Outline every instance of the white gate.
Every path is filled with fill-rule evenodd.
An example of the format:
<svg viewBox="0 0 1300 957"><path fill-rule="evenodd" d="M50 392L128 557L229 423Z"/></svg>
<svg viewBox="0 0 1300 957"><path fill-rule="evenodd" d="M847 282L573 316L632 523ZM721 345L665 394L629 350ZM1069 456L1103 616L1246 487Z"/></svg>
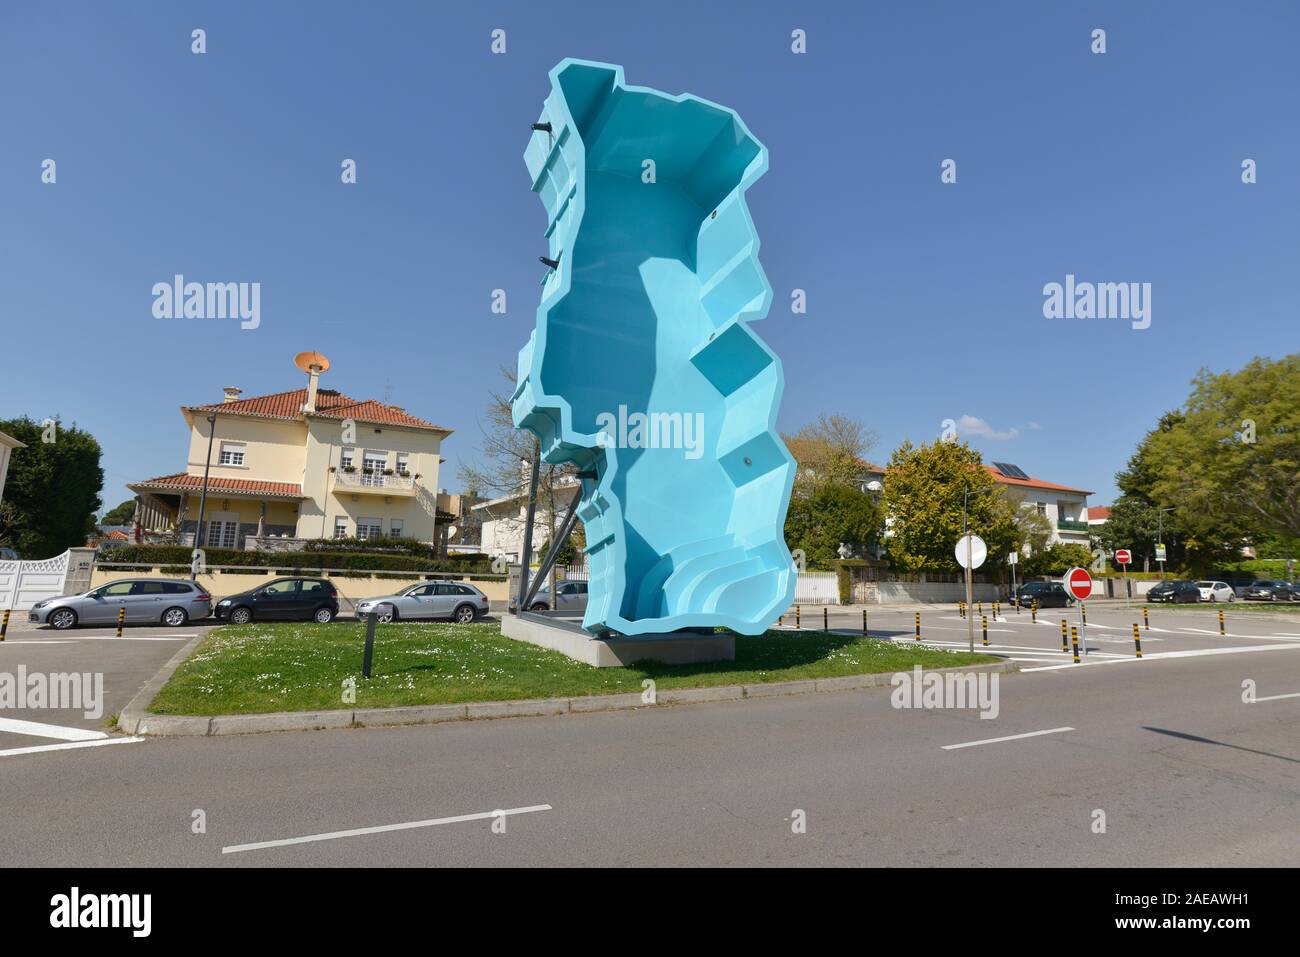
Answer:
<svg viewBox="0 0 1300 957"><path fill-rule="evenodd" d="M798 574L794 602L800 604L839 604L837 577L836 572L803 572Z"/></svg>
<svg viewBox="0 0 1300 957"><path fill-rule="evenodd" d="M39 561L0 561L0 609L29 610L36 602L61 596L68 571L70 552L65 551L62 555Z"/></svg>

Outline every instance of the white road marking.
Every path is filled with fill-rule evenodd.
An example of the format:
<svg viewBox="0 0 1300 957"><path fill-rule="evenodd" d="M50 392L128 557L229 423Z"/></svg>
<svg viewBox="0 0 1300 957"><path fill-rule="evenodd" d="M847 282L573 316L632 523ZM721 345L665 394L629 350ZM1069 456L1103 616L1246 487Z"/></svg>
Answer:
<svg viewBox="0 0 1300 957"><path fill-rule="evenodd" d="M473 821L491 819L499 813L507 816L552 810L551 804L540 805L469 814L390 825L377 826L309 835L301 837L222 847L222 854L235 853L253 850L332 840L350 837Z"/></svg>
<svg viewBox="0 0 1300 957"><path fill-rule="evenodd" d="M1022 739L1076 730L1071 727L1060 727L1052 729L1030 732L1002 737L974 741L951 745L942 746L942 750L953 750L982 745Z"/></svg>
<svg viewBox="0 0 1300 957"><path fill-rule="evenodd" d="M32 746L0 750L0 757L51 751L58 751L120 744L141 742L146 740L142 737L128 737L108 738L49 745Z"/></svg>
<svg viewBox="0 0 1300 957"><path fill-rule="evenodd" d="M1053 665L1029 669L1021 669L1022 673L1078 668L1082 666L1149 661L1172 658L1182 658L1258 652L1274 652L1279 650L1300 649L1300 644L1286 643L1277 645L1247 646L1208 649L1188 650L1147 654L1141 659L1134 657L1122 656L1094 661L1086 661L1076 664Z"/></svg>
<svg viewBox="0 0 1300 957"><path fill-rule="evenodd" d="M1300 698L1300 692L1292 693L1262 697L1260 697L1253 699L1254 703L1294 698Z"/></svg>
<svg viewBox="0 0 1300 957"><path fill-rule="evenodd" d="M56 644L75 643L74 639L6 639L3 645L16 644Z"/></svg>
<svg viewBox="0 0 1300 957"><path fill-rule="evenodd" d="M0 717L0 732L4 732L39 737L47 737L67 741L85 741L101 739L108 737L106 733L96 730L68 727Z"/></svg>

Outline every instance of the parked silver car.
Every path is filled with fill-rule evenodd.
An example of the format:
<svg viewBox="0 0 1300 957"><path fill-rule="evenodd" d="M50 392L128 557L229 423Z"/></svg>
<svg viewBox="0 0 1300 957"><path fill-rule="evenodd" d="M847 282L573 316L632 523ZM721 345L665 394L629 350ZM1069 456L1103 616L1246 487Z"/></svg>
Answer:
<svg viewBox="0 0 1300 957"><path fill-rule="evenodd" d="M537 591L529 607L530 611L544 611L553 610L585 613L588 602L588 581L571 580L557 583L558 603L552 600L549 584Z"/></svg>
<svg viewBox="0 0 1300 957"><path fill-rule="evenodd" d="M211 597L203 587L187 580L145 579L126 579L111 582L81 594L42 601L35 604L29 612L28 622L47 624L56 629L63 630L79 625L96 625L117 624L120 609L125 609L125 621L129 623L160 623L177 628L191 621L207 618L211 613Z"/></svg>
<svg viewBox="0 0 1300 957"><path fill-rule="evenodd" d="M380 623L400 619L450 618L460 623L469 623L490 610L486 595L473 586L462 582L438 581L413 585L393 595L365 599L355 604L358 617L374 613Z"/></svg>

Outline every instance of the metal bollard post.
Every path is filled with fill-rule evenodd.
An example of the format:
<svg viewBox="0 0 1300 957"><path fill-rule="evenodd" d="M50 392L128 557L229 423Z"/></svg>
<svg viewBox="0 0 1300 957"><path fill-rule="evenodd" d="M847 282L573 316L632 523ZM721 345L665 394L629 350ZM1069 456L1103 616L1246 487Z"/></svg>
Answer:
<svg viewBox="0 0 1300 957"><path fill-rule="evenodd" d="M988 646L988 621L987 616L981 616L982 624L982 642L984 646Z"/></svg>
<svg viewBox="0 0 1300 957"><path fill-rule="evenodd" d="M1218 610L1219 629L1221 636L1226 635L1224 610L1220 609Z"/></svg>
<svg viewBox="0 0 1300 957"><path fill-rule="evenodd" d="M123 633L123 627L125 615L125 607L120 605L119 609L116 633L116 637L122 637Z"/></svg>
<svg viewBox="0 0 1300 957"><path fill-rule="evenodd" d="M373 612L366 616L366 628L363 661L363 677L370 679L372 664L375 632L377 617Z"/></svg>
<svg viewBox="0 0 1300 957"><path fill-rule="evenodd" d="M863 635L865 636L869 635L867 610L864 608L862 612L862 627Z"/></svg>
<svg viewBox="0 0 1300 957"><path fill-rule="evenodd" d="M11 612L9 609L5 609L3 613L2 620L0 620L0 641L4 641L8 626Z"/></svg>
<svg viewBox="0 0 1300 957"><path fill-rule="evenodd" d="M915 639L919 641L921 638L921 617L920 612L915 612Z"/></svg>
<svg viewBox="0 0 1300 957"><path fill-rule="evenodd" d="M1135 644L1136 655L1137 659L1142 657L1142 653L1140 641L1140 632L1138 624L1135 622L1133 625L1133 636Z"/></svg>
<svg viewBox="0 0 1300 957"><path fill-rule="evenodd" d="M1080 661L1078 638L1078 628L1071 626L1071 635L1073 651L1073 659L1074 663L1079 663Z"/></svg>
<svg viewBox="0 0 1300 957"><path fill-rule="evenodd" d="M1068 623L1067 619L1061 619L1061 652L1069 652L1067 627Z"/></svg>
<svg viewBox="0 0 1300 957"><path fill-rule="evenodd" d="M823 631L829 631L828 618L828 606L823 606Z"/></svg>
<svg viewBox="0 0 1300 957"><path fill-rule="evenodd" d="M801 629L801 606L797 604L795 606L795 629Z"/></svg>
<svg viewBox="0 0 1300 957"><path fill-rule="evenodd" d="M1150 630L1149 622L1148 607L1144 605L1143 610L1144 630Z"/></svg>

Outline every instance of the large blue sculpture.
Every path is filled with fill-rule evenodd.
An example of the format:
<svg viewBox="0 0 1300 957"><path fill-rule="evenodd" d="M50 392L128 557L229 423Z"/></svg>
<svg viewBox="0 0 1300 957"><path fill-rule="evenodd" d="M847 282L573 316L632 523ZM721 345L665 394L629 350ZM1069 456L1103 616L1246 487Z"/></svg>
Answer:
<svg viewBox="0 0 1300 957"><path fill-rule="evenodd" d="M746 325L767 315L772 293L757 259L759 243L743 195L767 168L767 152L733 111L690 95L673 96L625 84L620 66L567 59L550 71L551 91L524 155L548 215L549 256L535 330L519 355L513 422L537 435L545 462L574 462L585 474L578 514L585 528L591 582L584 628L635 636L720 625L742 634L761 634L793 600L795 577L782 533L796 465L773 427L784 383L780 362Z"/></svg>

